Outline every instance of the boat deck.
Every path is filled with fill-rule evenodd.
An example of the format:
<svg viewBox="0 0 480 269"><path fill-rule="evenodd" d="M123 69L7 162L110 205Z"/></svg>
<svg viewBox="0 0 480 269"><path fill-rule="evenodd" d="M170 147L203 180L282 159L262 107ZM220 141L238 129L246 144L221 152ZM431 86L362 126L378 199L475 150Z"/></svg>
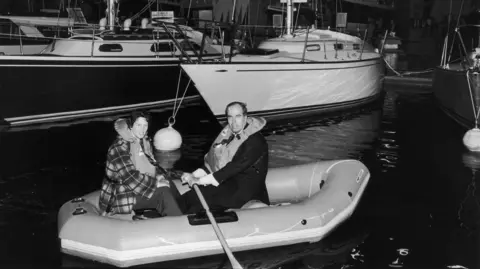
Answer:
<svg viewBox="0 0 480 269"><path fill-rule="evenodd" d="M463 71L466 69L460 64L462 63L450 63L449 65L449 69L452 70L459 71Z"/></svg>

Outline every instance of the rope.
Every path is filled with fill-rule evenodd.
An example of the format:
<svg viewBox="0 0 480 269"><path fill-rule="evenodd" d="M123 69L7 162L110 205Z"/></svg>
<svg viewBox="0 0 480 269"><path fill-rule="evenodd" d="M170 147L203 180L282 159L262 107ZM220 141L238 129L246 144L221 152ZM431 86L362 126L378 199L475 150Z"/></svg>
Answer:
<svg viewBox="0 0 480 269"><path fill-rule="evenodd" d="M389 69L390 69L398 76L402 77L408 75L421 74L433 72L434 68L431 68L419 71L408 71L401 73L393 68L387 60L383 57L383 59Z"/></svg>
<svg viewBox="0 0 480 269"><path fill-rule="evenodd" d="M299 3L298 8L297 15L295 20L295 24L293 28L293 31L295 31L295 29L296 29L298 25L298 21L300 12L301 6L302 3Z"/></svg>
<svg viewBox="0 0 480 269"><path fill-rule="evenodd" d="M444 40L444 42L442 50L441 62L440 65L445 67L444 62L446 62L446 52L447 48L448 36L446 36Z"/></svg>
<svg viewBox="0 0 480 269"><path fill-rule="evenodd" d="M182 69L180 69L179 78L178 77L177 87L174 105L171 118L169 116L168 122L170 126L173 126L175 123L175 119L177 114L180 109L182 103L185 97L187 91L192 80L190 78L188 83L179 102L177 106L178 97L180 86L181 79L182 75Z"/></svg>
<svg viewBox="0 0 480 269"><path fill-rule="evenodd" d="M189 3L189 5L187 13L187 20L189 20L190 16L190 12L191 8L192 0L190 0Z"/></svg>
<svg viewBox="0 0 480 269"><path fill-rule="evenodd" d="M180 69L179 76L177 84L177 87L175 99L173 110L172 116L175 116L176 106L176 102L177 104L176 100L178 99L178 95L180 86L181 78L183 70L184 69Z"/></svg>
<svg viewBox="0 0 480 269"><path fill-rule="evenodd" d="M455 27L455 32L458 33L458 28L461 16L463 12L464 0L462 0L459 13L457 19L457 21ZM455 40L455 38L454 38L451 45L449 54L448 58L449 56L448 60L450 60L451 54L452 56L453 47ZM451 25L447 26L450 27L450 26Z"/></svg>
<svg viewBox="0 0 480 269"><path fill-rule="evenodd" d="M471 100L473 112L475 120L475 128L477 128L478 116L480 113L477 112L475 108L475 105L472 92L470 80L469 73L470 70L467 70L466 74L468 86L469 88L469 92Z"/></svg>
<svg viewBox="0 0 480 269"><path fill-rule="evenodd" d="M181 98L176 111L174 115L175 118L177 114L184 99L189 86L192 80L190 78L188 83L182 96L182 98Z"/></svg>
<svg viewBox="0 0 480 269"><path fill-rule="evenodd" d="M396 75L401 76L402 76L402 74L395 70L388 62L384 57L382 57L388 68L389 67Z"/></svg>

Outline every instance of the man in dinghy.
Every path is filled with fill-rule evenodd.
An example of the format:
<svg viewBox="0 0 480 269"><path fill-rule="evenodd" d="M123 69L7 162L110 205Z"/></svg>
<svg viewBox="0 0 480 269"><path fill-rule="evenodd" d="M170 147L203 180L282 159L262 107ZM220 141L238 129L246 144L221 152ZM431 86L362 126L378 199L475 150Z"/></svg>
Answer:
<svg viewBox="0 0 480 269"><path fill-rule="evenodd" d="M198 184L210 208L240 208L248 202L257 200L269 205L269 199L265 183L268 167L268 144L260 131L265 127L266 119L248 116L246 104L239 102L232 102L226 106L225 112L229 123L216 138L205 157L204 167L198 169L192 173L183 173L182 180L191 184ZM187 208L188 213L198 212L203 208L195 192L191 190L183 195Z"/></svg>
<svg viewBox="0 0 480 269"><path fill-rule="evenodd" d="M148 123L150 118L148 114L141 112L133 112L129 121L124 119L118 119L115 123L115 128L119 135L108 150L106 166L106 176L103 180L99 203L100 208L110 214L130 214L134 210L138 209L155 208L161 216L173 216L182 215L182 211L170 187L169 181L164 177L166 176L159 168L155 166L155 161L153 157L151 145L147 137Z"/></svg>

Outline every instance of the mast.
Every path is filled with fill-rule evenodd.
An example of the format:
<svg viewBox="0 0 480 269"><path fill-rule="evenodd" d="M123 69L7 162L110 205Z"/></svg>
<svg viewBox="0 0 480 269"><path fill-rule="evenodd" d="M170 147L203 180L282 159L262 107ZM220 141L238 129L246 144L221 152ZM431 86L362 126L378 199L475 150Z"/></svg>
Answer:
<svg viewBox="0 0 480 269"><path fill-rule="evenodd" d="M116 16L115 15L115 1L117 0L107 0L107 15L108 25L110 30L114 30Z"/></svg>
<svg viewBox="0 0 480 269"><path fill-rule="evenodd" d="M232 15L231 20L234 25L235 23L235 19L236 15L235 17L236 5L236 0L233 1Z"/></svg>
<svg viewBox="0 0 480 269"><path fill-rule="evenodd" d="M293 0L287 0L287 6L286 23L286 28L287 32L286 34L287 36L291 36L292 34L292 26L293 8Z"/></svg>

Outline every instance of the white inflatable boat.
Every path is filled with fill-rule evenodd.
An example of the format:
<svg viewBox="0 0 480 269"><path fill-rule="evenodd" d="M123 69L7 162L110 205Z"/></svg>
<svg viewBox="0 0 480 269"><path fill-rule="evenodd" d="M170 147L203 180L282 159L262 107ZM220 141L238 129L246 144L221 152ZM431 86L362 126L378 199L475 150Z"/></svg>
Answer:
<svg viewBox="0 0 480 269"><path fill-rule="evenodd" d="M354 211L368 183L370 174L366 166L356 160L334 160L287 167L269 169L267 177L267 187L272 205L257 205L253 207L231 210L216 214L216 220L232 252L311 242L318 242L348 218ZM60 208L58 216L58 234L61 244L61 251L68 254L121 267L218 254L224 251L207 217L203 214L168 217L140 220L133 220L131 215L102 216L98 206L99 190L81 197L68 201Z"/></svg>

